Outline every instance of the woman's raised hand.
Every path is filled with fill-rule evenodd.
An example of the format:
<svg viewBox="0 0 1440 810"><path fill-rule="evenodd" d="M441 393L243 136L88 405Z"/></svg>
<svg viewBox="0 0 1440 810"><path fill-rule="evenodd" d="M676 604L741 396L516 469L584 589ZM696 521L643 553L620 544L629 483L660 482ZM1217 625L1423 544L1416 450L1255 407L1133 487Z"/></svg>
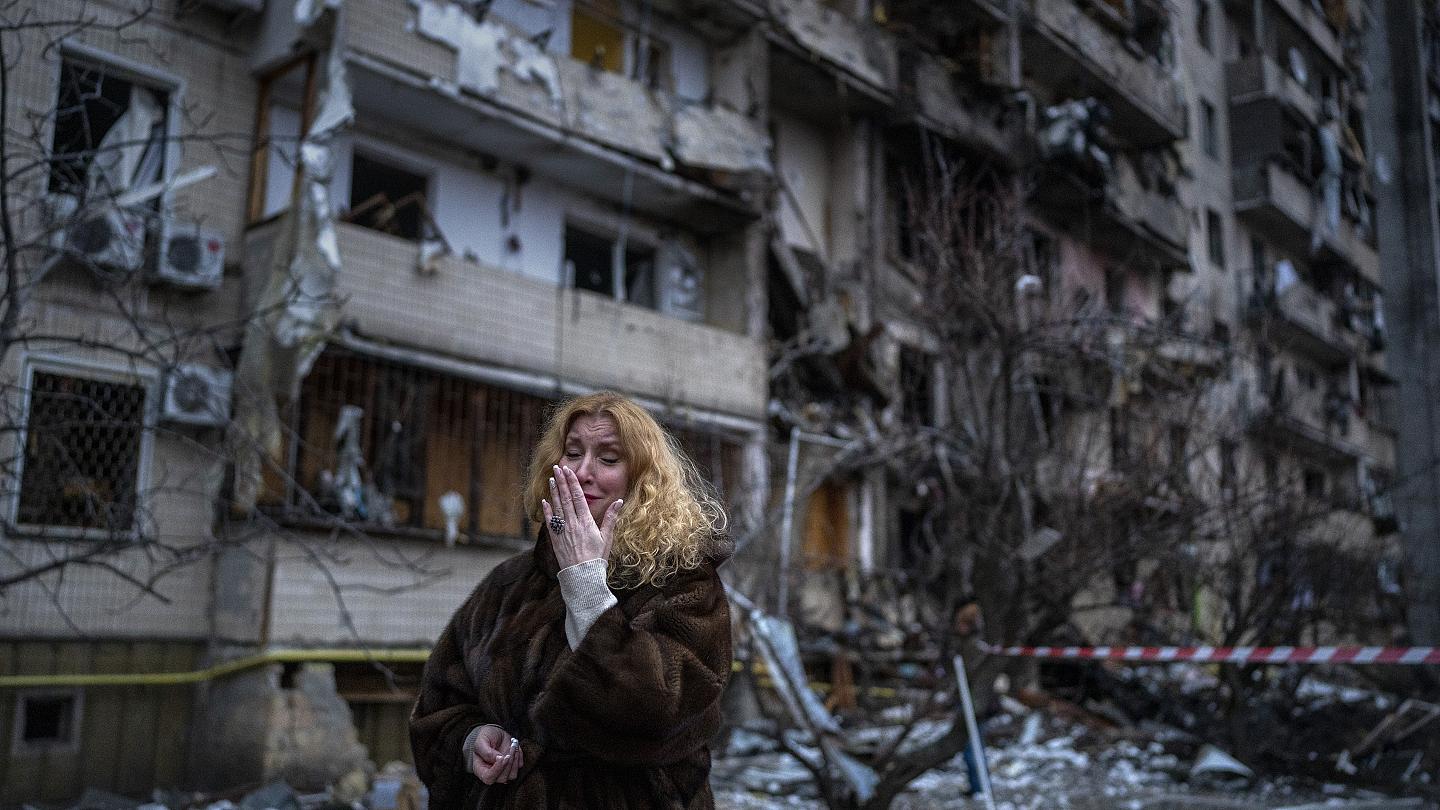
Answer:
<svg viewBox="0 0 1440 810"><path fill-rule="evenodd" d="M563 568L596 559L607 560L613 543L613 529L624 500L617 500L608 507L598 527L591 513L582 487L575 473L569 468L557 465L552 468L553 475L549 482L551 499L542 501L542 510L558 564ZM556 532L553 519L558 515L563 521L565 529Z"/></svg>
<svg viewBox="0 0 1440 810"><path fill-rule="evenodd" d="M468 765L472 773L485 784L502 784L510 781L517 776L523 766L523 752L517 740L500 727L490 724L483 727L476 738L471 761Z"/></svg>

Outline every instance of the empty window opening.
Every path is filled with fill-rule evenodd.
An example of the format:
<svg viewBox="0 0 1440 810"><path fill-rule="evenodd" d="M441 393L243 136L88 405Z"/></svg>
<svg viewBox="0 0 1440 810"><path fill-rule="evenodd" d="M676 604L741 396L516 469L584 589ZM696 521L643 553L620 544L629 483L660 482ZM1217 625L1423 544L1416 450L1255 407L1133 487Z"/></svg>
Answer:
<svg viewBox="0 0 1440 810"><path fill-rule="evenodd" d="M1303 473L1303 486L1304 492L1308 497L1320 499L1326 497L1328 490L1328 483L1326 474L1320 470L1312 468L1306 468Z"/></svg>
<svg viewBox="0 0 1440 810"><path fill-rule="evenodd" d="M112 68L65 60L61 65L51 152L49 190L60 193L98 195L102 200L130 189L161 182L166 169L168 94L115 76Z"/></svg>
<svg viewBox="0 0 1440 810"><path fill-rule="evenodd" d="M1202 99L1200 104L1201 112L1201 124L1202 146L1206 155L1213 159L1219 159L1219 140L1216 108L1208 101Z"/></svg>
<svg viewBox="0 0 1440 810"><path fill-rule="evenodd" d="M18 699L15 742L18 749L49 749L72 746L77 742L81 701L79 694L73 693L21 695Z"/></svg>
<svg viewBox="0 0 1440 810"><path fill-rule="evenodd" d="M1220 216L1216 211L1207 209L1206 216L1207 251L1209 260L1214 266L1223 269L1225 265L1225 246L1223 224Z"/></svg>
<svg viewBox="0 0 1440 810"><path fill-rule="evenodd" d="M124 532L134 526L144 422L146 391L141 385L103 381L36 371L32 377L26 439L17 520L24 525L66 527Z"/></svg>
<svg viewBox="0 0 1440 810"><path fill-rule="evenodd" d="M1212 19L1210 5L1210 0L1197 0L1196 11L1196 23L1197 41L1201 48L1208 52L1213 50Z"/></svg>
<svg viewBox="0 0 1440 810"><path fill-rule="evenodd" d="M908 347L902 347L900 353L899 379L902 413L907 420L913 424L932 426L935 424L935 414L933 361L931 357L922 351Z"/></svg>
<svg viewBox="0 0 1440 810"><path fill-rule="evenodd" d="M352 166L350 204L346 219L362 226L413 241L421 240L431 222L427 200L428 178L356 151L353 157Z"/></svg>
<svg viewBox="0 0 1440 810"><path fill-rule="evenodd" d="M617 240L567 226L565 236L565 260L570 267L571 279L573 286L654 309L661 308L663 286L668 279L657 277L656 266L657 250L644 243L628 242L622 260L617 256L619 252ZM620 265L617 279L617 260Z"/></svg>

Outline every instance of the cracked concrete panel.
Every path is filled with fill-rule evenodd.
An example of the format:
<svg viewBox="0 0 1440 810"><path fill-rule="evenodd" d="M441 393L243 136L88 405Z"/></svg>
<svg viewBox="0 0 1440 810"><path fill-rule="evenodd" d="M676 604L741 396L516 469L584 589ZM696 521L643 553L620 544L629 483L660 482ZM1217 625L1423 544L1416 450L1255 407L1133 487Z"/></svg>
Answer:
<svg viewBox="0 0 1440 810"><path fill-rule="evenodd" d="M668 169L672 163L667 149L669 126L667 113L647 90L637 82L617 74L594 69L589 66L567 58L557 60L565 95L565 112L568 126L604 144L654 162Z"/></svg>
<svg viewBox="0 0 1440 810"><path fill-rule="evenodd" d="M888 90L895 85L897 57L894 43L870 28L815 0L777 0L773 10L789 32L807 49L840 66L877 88Z"/></svg>
<svg viewBox="0 0 1440 810"><path fill-rule="evenodd" d="M931 54L917 54L916 71L916 101L921 114L954 136L980 140L996 151L1005 152L1012 148L1012 141L993 116L999 114L988 105L980 105L961 98L956 92L954 79L938 58Z"/></svg>
<svg viewBox="0 0 1440 810"><path fill-rule="evenodd" d="M681 108L675 117L675 156L678 161L690 166L738 173L753 172L769 175L773 172L769 157L771 145L770 139L750 118L729 110L689 106Z"/></svg>
<svg viewBox="0 0 1440 810"><path fill-rule="evenodd" d="M504 25L491 21L478 22L458 4L411 0L416 12L415 29L423 36L450 46L456 50L455 82L459 87L488 97L499 91L501 71L507 71L523 82L537 84L545 89L553 107L562 104L562 94L554 59L529 40L513 35Z"/></svg>

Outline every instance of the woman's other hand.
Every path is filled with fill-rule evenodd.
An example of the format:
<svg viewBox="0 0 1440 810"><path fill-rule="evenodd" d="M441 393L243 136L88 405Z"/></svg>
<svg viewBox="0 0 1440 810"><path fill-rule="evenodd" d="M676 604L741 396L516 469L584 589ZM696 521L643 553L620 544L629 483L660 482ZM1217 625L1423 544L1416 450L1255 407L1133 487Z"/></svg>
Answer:
<svg viewBox="0 0 1440 810"><path fill-rule="evenodd" d="M595 559L607 560L613 543L613 529L624 501L618 499L607 508L598 527L590 512L584 491L575 473L567 467L555 466L549 483L551 498L542 502L542 510L558 564L562 569ZM565 530L557 532L552 528L552 518L558 515L564 522Z"/></svg>
<svg viewBox="0 0 1440 810"><path fill-rule="evenodd" d="M516 777L523 766L523 752L516 739L499 726L485 725L476 739L469 767L472 773L487 785L507 783Z"/></svg>

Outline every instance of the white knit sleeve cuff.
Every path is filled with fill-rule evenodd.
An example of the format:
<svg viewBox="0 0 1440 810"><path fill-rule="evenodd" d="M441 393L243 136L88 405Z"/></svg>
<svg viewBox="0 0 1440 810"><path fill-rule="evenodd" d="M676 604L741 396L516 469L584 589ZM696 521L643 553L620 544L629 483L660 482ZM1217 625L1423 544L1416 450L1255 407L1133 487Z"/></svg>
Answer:
<svg viewBox="0 0 1440 810"><path fill-rule="evenodd" d="M572 650L577 648L589 629L603 612L619 602L607 585L607 565L605 560L598 558L568 567L558 572L558 576L562 597L566 605L565 629L568 643Z"/></svg>

